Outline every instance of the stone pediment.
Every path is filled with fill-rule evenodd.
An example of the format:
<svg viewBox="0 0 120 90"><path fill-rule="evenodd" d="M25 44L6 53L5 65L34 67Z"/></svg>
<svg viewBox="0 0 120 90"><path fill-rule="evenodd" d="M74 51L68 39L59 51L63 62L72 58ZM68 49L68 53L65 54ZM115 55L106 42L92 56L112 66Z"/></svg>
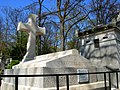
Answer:
<svg viewBox="0 0 120 90"><path fill-rule="evenodd" d="M63 51L55 53L48 54L44 55L41 55L34 58L36 59L22 63L19 64L13 67L14 68L21 68L36 67L48 67L53 68L58 67L56 68L69 67L77 67L86 68L90 66L89 60L88 60L85 58L79 55L78 51L74 49L71 50Z"/></svg>

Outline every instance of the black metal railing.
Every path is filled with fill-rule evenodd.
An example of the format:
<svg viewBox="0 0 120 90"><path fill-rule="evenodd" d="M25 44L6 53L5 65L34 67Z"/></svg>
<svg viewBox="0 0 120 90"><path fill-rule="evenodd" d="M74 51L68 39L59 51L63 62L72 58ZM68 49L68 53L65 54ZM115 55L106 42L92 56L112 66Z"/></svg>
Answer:
<svg viewBox="0 0 120 90"><path fill-rule="evenodd" d="M57 90L61 89L60 88L59 81L59 77L61 76L65 76L66 78L66 83L67 89L65 90L69 90L70 85L69 84L69 76L74 75L74 76L79 75L83 75L88 74L89 75L96 74L94 75L101 74L102 74L104 78L104 86L105 90L109 90L106 88L110 88L108 89L111 90L111 82L112 84L111 79L111 74L114 74L112 73L116 74L116 87L118 90L119 86L119 82L118 78L119 80L118 73L120 73L120 71L108 71L106 72L96 72L82 73L77 73L63 74L51 74L37 75L0 75L0 77L4 77L2 78L7 77L15 77L15 90L18 90L18 85L19 83L18 78L23 77L47 77L52 76L56 77L56 86ZM107 85L107 80L109 83L109 85ZM107 79L108 77L108 81Z"/></svg>

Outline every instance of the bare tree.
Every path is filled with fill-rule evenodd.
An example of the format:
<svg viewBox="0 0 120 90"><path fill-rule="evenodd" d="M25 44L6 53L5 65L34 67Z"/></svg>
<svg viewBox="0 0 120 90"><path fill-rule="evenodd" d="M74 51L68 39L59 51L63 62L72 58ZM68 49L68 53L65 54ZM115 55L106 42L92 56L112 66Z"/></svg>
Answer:
<svg viewBox="0 0 120 90"><path fill-rule="evenodd" d="M67 37L71 30L72 31L74 27L75 30L75 26L80 27L76 25L79 23L83 20L88 16L89 12L87 14L83 12L82 13L82 9L84 9L82 4L80 3L84 0L56 0L56 8L53 9L55 10L51 10L44 6L43 4L44 0L38 0L39 10L38 14L39 18L39 26L41 26L45 25L45 23L44 25L45 21L50 22L53 24L54 27L55 23L57 24L55 25L60 25L58 26L59 28L59 32L57 30L56 33L60 33L61 34L54 34L58 36L55 37L59 37L60 48L61 50L65 50L66 48ZM39 37L40 41L39 51L41 52L42 44L41 42L42 40L41 36ZM54 20L48 21L48 17L55 18L55 22ZM42 9L44 8L49 12L42 12ZM59 20L59 24L58 24L58 20ZM58 44L57 42L56 46ZM57 41L58 43L58 38Z"/></svg>
<svg viewBox="0 0 120 90"><path fill-rule="evenodd" d="M110 22L112 18L115 18L117 14L120 9L120 4L119 0L91 0L90 5L89 6L91 10L92 10L94 11L90 14L89 19L92 25L95 26L99 24L106 24Z"/></svg>
<svg viewBox="0 0 120 90"><path fill-rule="evenodd" d="M0 16L0 28L1 26L0 31L0 56L3 52L3 47L4 49L3 45L3 41L4 37L3 28L2 18Z"/></svg>
<svg viewBox="0 0 120 90"><path fill-rule="evenodd" d="M61 40L61 50L65 50L66 46L66 42L67 36L71 29L72 31L74 27L88 16L89 12L86 14L83 12L82 12L84 5L83 5L80 3L84 1L82 0L64 0L66 1L62 0L57 0L57 4L58 14L57 14L59 18L60 22L60 32L61 38L60 36Z"/></svg>
<svg viewBox="0 0 120 90"><path fill-rule="evenodd" d="M2 12L5 17L4 17L4 25L3 26L4 26L4 32L5 32L5 36L4 37L5 37L5 43L7 46L6 47L10 47L13 50L13 48L16 48L17 47L16 52L18 52L20 54L18 55L18 60L20 60L24 54L24 52L26 51L21 48L21 47L24 47L25 48L26 44L24 43L22 43L26 41L26 38L22 34L24 33L20 33L17 31L17 25L19 21L26 21L26 18L27 17L26 14L23 13L20 9L12 8L11 7L5 7L1 9ZM12 55L14 59L14 56L17 56L17 55L15 55L15 54L18 54L13 52L14 53L14 56ZM19 55L21 58L19 58ZM13 43L15 43L13 44ZM24 38L23 38L24 37Z"/></svg>

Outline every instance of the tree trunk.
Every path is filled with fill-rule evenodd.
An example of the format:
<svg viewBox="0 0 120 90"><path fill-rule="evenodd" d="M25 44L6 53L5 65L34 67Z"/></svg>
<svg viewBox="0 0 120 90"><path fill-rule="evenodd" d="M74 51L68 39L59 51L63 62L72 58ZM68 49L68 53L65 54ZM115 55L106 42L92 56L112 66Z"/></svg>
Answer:
<svg viewBox="0 0 120 90"><path fill-rule="evenodd" d="M64 29L64 21L62 19L60 22L60 36L61 34L60 39L61 39L60 50L63 51L65 50L65 42Z"/></svg>

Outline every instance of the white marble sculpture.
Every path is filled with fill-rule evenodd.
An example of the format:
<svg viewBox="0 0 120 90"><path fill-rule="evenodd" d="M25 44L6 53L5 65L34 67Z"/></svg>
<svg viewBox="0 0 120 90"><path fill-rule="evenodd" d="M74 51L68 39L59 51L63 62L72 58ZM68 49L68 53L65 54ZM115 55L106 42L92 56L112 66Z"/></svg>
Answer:
<svg viewBox="0 0 120 90"><path fill-rule="evenodd" d="M43 28L36 25L36 21L37 15L33 14L30 14L28 18L28 22L26 23L19 22L18 25L17 30L20 31L24 31L28 33L29 35L27 45L27 51L22 61L23 62L30 61L28 60L33 60L35 56L35 52L36 40L36 35L44 35L45 33L45 27L43 27Z"/></svg>

